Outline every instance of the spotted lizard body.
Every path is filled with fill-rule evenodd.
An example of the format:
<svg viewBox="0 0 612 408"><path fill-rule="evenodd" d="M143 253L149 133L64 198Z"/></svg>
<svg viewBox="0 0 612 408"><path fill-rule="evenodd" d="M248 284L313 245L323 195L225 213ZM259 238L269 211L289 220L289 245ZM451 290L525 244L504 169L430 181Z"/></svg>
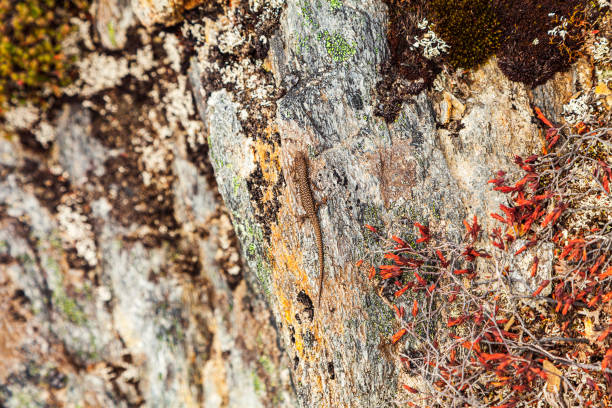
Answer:
<svg viewBox="0 0 612 408"><path fill-rule="evenodd" d="M318 301L320 305L323 284L324 274L323 244L320 223L317 214L318 205L315 203L310 185L308 162L304 152L298 152L294 161L294 170L302 205L306 213L306 217L310 219L314 229L318 250L320 277L320 284L318 297Z"/></svg>

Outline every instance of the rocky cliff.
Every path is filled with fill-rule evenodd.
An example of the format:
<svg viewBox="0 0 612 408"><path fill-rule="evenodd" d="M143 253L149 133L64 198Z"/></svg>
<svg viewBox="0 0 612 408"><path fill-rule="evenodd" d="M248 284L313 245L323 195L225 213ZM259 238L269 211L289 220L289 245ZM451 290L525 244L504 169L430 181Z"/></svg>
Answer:
<svg viewBox="0 0 612 408"><path fill-rule="evenodd" d="M495 225L490 217L506 199L487 182L499 170L516 168L515 157L539 154L546 141L533 107L553 122L570 124L568 104L579 93L593 95L604 118L610 107L609 56L596 60L589 45L610 30L606 4L596 22L600 37L588 37L571 65L536 86L511 80L495 55L469 70L440 63L431 67L432 77L400 79L388 63L399 55L390 40L391 17L401 2L333 0L167 2L96 0L88 7L88 18L74 17L64 47L73 47L74 80L49 98L47 106L26 102L5 109L0 141L0 261L1 321L0 402L7 407L61 406L372 407L406 403L406 349L393 335L405 325L398 308L411 309L412 299L391 307L395 286L369 277L369 266L382 262L384 247L379 241L396 235L414 241L420 237L414 228L416 222L459 246L465 232L463 220L476 216L487 231ZM306 154L323 237L324 275L320 274L317 243L311 220L305 220L293 164L298 153ZM553 267L552 246L537 251L548 277Z"/></svg>

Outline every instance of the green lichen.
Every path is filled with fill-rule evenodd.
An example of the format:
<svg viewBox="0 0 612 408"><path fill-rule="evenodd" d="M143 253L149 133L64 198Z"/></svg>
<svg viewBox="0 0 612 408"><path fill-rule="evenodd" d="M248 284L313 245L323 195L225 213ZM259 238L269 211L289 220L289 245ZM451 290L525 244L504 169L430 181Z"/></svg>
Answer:
<svg viewBox="0 0 612 408"><path fill-rule="evenodd" d="M117 47L116 36L116 32L112 21L109 21L107 25L109 36L111 42L114 47Z"/></svg>
<svg viewBox="0 0 612 408"><path fill-rule="evenodd" d="M326 30L319 34L319 37L324 43L325 48L328 54L334 62L345 62L354 56L356 52L356 43L350 44L340 33L336 32L331 34Z"/></svg>
<svg viewBox="0 0 612 408"><path fill-rule="evenodd" d="M262 355L258 360L258 361L268 375L272 375L274 371L274 366L268 357L264 355Z"/></svg>
<svg viewBox="0 0 612 408"><path fill-rule="evenodd" d="M362 304L366 305L366 311L368 318L365 322L367 327L366 331L367 335L368 343L378 344L380 341L380 335L389 336L394 333L394 328L395 316L393 312L376 294L368 293ZM356 319L354 322L356 328L363 324L363 320Z"/></svg>
<svg viewBox="0 0 612 408"><path fill-rule="evenodd" d="M335 11L341 8L342 8L343 4L341 0L328 0L330 7L332 11Z"/></svg>
<svg viewBox="0 0 612 408"><path fill-rule="evenodd" d="M305 2L306 3L301 4L300 7L300 11L297 13L302 16L307 25L316 30L319 26L318 22L314 20L313 16L313 12L311 7L310 4Z"/></svg>
<svg viewBox="0 0 612 408"><path fill-rule="evenodd" d="M85 314L79 305L77 304L75 300L69 297L62 291L57 290L53 295L53 302L63 315L71 322L75 324L80 326L85 324L87 320Z"/></svg>
<svg viewBox="0 0 612 408"><path fill-rule="evenodd" d="M240 187L241 185L241 181L239 177L238 176L234 176L232 181L233 185L233 191L234 195L237 195Z"/></svg>
<svg viewBox="0 0 612 408"><path fill-rule="evenodd" d="M271 270L263 260L259 260L257 263L255 274L262 288L264 294L268 299L271 295L271 283L270 285Z"/></svg>
<svg viewBox="0 0 612 408"><path fill-rule="evenodd" d="M256 393L264 395L266 389L265 385L257 375L255 372L252 372L252 376L254 389Z"/></svg>

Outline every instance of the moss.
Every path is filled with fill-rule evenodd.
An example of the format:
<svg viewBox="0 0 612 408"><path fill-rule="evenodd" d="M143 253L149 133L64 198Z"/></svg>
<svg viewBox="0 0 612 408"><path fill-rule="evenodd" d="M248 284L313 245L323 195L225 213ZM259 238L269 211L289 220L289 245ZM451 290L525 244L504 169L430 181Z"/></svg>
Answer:
<svg viewBox="0 0 612 408"><path fill-rule="evenodd" d="M423 31L417 27L420 21L417 17L419 7L410 2L399 0L386 0L389 9L389 21L387 31L387 39L390 52L390 57L380 66L380 73L383 79L377 85L378 99L374 114L383 117L387 123L392 123L400 112L403 102L411 96L417 94L432 84L440 69L436 59L427 59L417 50L412 47L414 37L418 37Z"/></svg>
<svg viewBox="0 0 612 408"><path fill-rule="evenodd" d="M572 54L581 46L583 36L581 25L588 17L583 13L586 2L574 0L555 1L551 0L525 0L519 1L504 0L500 2L498 13L501 21L504 21L503 32L504 40L498 52L498 65L502 72L511 80L524 83L532 87L543 83L555 74L569 68L573 58ZM562 24L562 20L567 23L565 28L568 33L563 39L559 37L551 37L549 31Z"/></svg>
<svg viewBox="0 0 612 408"><path fill-rule="evenodd" d="M501 29L494 3L490 0L431 0L428 5L429 16L434 25L434 30L450 47L448 59L451 64L456 67L471 68L484 62L496 51L500 43Z"/></svg>
<svg viewBox="0 0 612 408"><path fill-rule="evenodd" d="M380 67L380 73L383 78L377 85L377 102L375 114L384 118L387 123L393 123L406 99L432 85L434 79L444 65L452 67L474 68L496 53L501 71L511 80L524 83L532 87L543 83L555 74L568 68L583 42L584 35L595 23L601 11L588 6L585 0L384 0L389 7L389 22L387 33L390 56ZM448 53L429 60L419 53L420 49L412 46L416 38L421 38L425 29L423 18L427 19L435 34L449 45ZM567 34L562 37L548 34L562 23Z"/></svg>
<svg viewBox="0 0 612 408"><path fill-rule="evenodd" d="M88 2L83 0L24 0L17 2L10 0L0 0L0 112L10 103L14 104L28 100L38 105L44 105L42 93L43 89L59 95L59 88L70 83L74 75L71 67L73 62L62 53L61 43L73 29L69 22L70 17L88 9Z"/></svg>

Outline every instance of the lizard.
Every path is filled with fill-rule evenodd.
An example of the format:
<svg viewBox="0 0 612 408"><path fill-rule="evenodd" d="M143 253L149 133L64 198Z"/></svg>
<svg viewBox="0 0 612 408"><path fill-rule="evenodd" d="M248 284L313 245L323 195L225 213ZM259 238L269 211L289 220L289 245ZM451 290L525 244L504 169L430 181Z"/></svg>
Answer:
<svg viewBox="0 0 612 408"><path fill-rule="evenodd" d="M306 214L303 218L309 218L314 228L318 252L320 275L320 280L318 298L318 303L320 307L324 276L324 260L323 245L320 222L317 213L320 203L315 203L310 185L308 164L308 160L306 156L303 152L298 152L294 160L293 172L297 182L300 196L301 202Z"/></svg>

